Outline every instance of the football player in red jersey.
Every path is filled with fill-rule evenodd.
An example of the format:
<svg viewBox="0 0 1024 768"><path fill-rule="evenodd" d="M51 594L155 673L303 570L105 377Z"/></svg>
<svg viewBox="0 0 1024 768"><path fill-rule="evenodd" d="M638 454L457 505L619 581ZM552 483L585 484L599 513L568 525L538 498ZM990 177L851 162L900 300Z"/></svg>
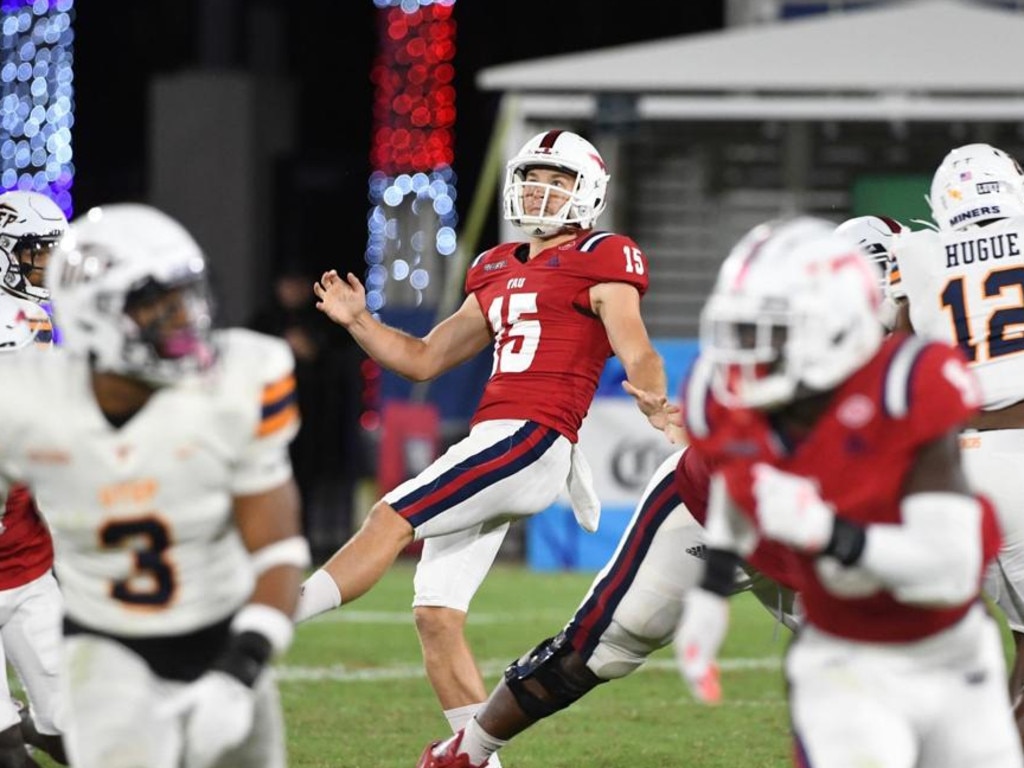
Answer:
<svg viewBox="0 0 1024 768"><path fill-rule="evenodd" d="M797 765L832 766L1021 768L1023 762L1004 682L1005 664L998 628L979 599L982 574L1000 546L1000 532L991 503L971 492L961 467L957 433L979 408L980 389L956 348L900 333L883 339L876 317L881 296L871 262L826 221L800 218L758 226L742 239L726 260L702 315L702 353L686 392L684 415L690 440L715 466L708 505L706 570L699 587L689 593L677 645L681 668L696 698L714 702L720 695L715 658L727 627L727 602L737 560L764 539L783 543L792 554L804 612L802 625L785 660Z"/></svg>
<svg viewBox="0 0 1024 768"><path fill-rule="evenodd" d="M613 556L597 576L573 617L557 636L546 639L511 664L481 710L454 737L431 743L422 753L417 768L470 768L494 765L496 750L536 723L574 703L598 685L627 676L640 667L651 653L671 643L683 610L683 595L701 579L705 546L703 529L710 479L706 460L691 446L670 455L654 473ZM751 555L731 593L750 590L789 629L797 627L793 590L779 585L788 581L785 550L766 540L758 552Z"/></svg>
<svg viewBox="0 0 1024 768"><path fill-rule="evenodd" d="M24 486L16 485L7 491L0 520L0 641L0 767L36 765L23 746L25 742L42 749L63 765L67 763L62 740L58 688L59 651L63 610L59 589L53 574L53 542L32 497ZM43 277L51 252L69 225L60 207L44 194L13 190L0 195L0 301L3 313L20 320L0 327L0 351L15 353L27 346L51 346L52 331L48 316L40 304L49 299L49 292L43 285ZM19 712L10 696L5 670L7 660L13 666L29 699L28 707Z"/></svg>
<svg viewBox="0 0 1024 768"><path fill-rule="evenodd" d="M415 381L431 380L493 345L493 369L475 413L470 433L420 474L387 493L373 508L362 528L305 583L296 619L302 620L358 598L375 584L405 546L415 539L426 540L415 578L415 616L428 675L454 731L466 724L487 694L463 633L469 603L491 565L511 521L537 513L551 503L567 483L581 525L595 527L598 506L581 453L576 449L577 431L589 407L608 355L618 355L633 386L658 396L655 403L637 401L654 426L661 428L668 412L662 359L652 347L640 313L640 301L648 285L648 258L631 238L593 228L606 205L609 176L597 149L575 133L551 129L532 138L508 164L504 192L504 217L528 234L528 241L504 243L479 255L467 271L463 306L420 339L381 324L366 308L364 288L353 274L326 273L314 287L319 309L348 330L364 350L381 365Z"/></svg>

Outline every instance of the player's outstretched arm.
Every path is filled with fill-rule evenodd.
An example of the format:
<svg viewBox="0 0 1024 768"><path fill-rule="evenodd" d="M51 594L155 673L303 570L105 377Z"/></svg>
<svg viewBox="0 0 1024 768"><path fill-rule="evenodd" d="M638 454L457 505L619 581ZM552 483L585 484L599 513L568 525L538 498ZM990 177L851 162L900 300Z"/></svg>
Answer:
<svg viewBox="0 0 1024 768"><path fill-rule="evenodd" d="M666 395L659 395L639 389L627 380L622 382L622 388L636 400L638 408L646 415L653 426L663 431L670 442L675 445L680 445L686 442L682 411L680 407L669 402Z"/></svg>
<svg viewBox="0 0 1024 768"><path fill-rule="evenodd" d="M290 618L294 612L304 569L309 563L308 545L301 533L300 496L293 477L276 487L259 493L236 496L234 502L234 517L243 541L251 553L257 578L249 606L265 606Z"/></svg>
<svg viewBox="0 0 1024 768"><path fill-rule="evenodd" d="M379 322L366 308L364 287L351 272L343 279L335 271L328 271L314 285L314 292L319 300L315 306L335 322L345 327L364 351L383 367L413 381L428 381L472 357L490 343L489 327L474 295L468 296L460 309L440 323L424 338L418 338Z"/></svg>
<svg viewBox="0 0 1024 768"><path fill-rule="evenodd" d="M991 508L970 492L959 463L958 430L954 429L921 447L904 485L900 522L862 525L839 516L819 496L812 481L759 464L754 467L754 488L759 526L766 537L783 542L809 554L832 556L846 567L857 566L876 578L896 599L912 605L953 606L968 601L976 594L983 563L984 538L993 527Z"/></svg>
<svg viewBox="0 0 1024 768"><path fill-rule="evenodd" d="M898 332L913 333L914 331L910 318L910 305L908 300L904 298L896 301L897 307L896 317L893 329L894 332Z"/></svg>
<svg viewBox="0 0 1024 768"><path fill-rule="evenodd" d="M612 350L622 363L629 382L635 391L644 393L641 397L628 390L636 399L638 407L657 429L663 429L672 411L667 401L666 390L667 382L662 359L651 343L640 312L640 294L635 287L626 283L603 283L592 287L590 293L592 306L605 327Z"/></svg>
<svg viewBox="0 0 1024 768"><path fill-rule="evenodd" d="M314 292L319 300L315 306L336 323L346 328L359 320L364 314L368 314L365 298L365 289L356 276L349 271L343 279L334 269L323 273L321 279L313 285Z"/></svg>

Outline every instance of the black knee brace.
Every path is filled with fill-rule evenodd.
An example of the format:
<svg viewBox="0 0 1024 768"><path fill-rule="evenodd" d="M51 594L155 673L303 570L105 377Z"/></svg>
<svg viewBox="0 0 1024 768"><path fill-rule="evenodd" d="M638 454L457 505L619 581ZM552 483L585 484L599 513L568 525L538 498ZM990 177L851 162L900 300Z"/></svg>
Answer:
<svg viewBox="0 0 1024 768"><path fill-rule="evenodd" d="M69 765L61 735L52 735L39 733L26 705L21 711L21 721L20 726L21 736L25 743L48 754L53 760L63 766Z"/></svg>
<svg viewBox="0 0 1024 768"><path fill-rule="evenodd" d="M526 715L540 720L570 705L599 684L607 681L598 677L587 668L583 660L567 641L564 632L555 637L545 640L523 657L509 665L504 674L505 683Z"/></svg>
<svg viewBox="0 0 1024 768"><path fill-rule="evenodd" d="M15 725L0 732L0 768L39 768L38 764L29 755L20 733L20 725Z"/></svg>

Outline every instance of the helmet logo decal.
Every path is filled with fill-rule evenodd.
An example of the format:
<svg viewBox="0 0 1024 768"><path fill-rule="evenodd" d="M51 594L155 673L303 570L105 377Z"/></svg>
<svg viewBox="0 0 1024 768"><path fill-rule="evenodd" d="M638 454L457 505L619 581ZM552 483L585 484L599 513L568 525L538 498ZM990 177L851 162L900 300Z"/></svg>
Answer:
<svg viewBox="0 0 1024 768"><path fill-rule="evenodd" d="M950 220L950 225L953 226L984 216L993 217L1002 216L1001 207L995 204L990 206L983 206L962 212L954 216Z"/></svg>
<svg viewBox="0 0 1024 768"><path fill-rule="evenodd" d="M851 429L858 429L867 425L875 415L876 409L872 400L864 394L854 394L841 403L836 412L837 420L845 426Z"/></svg>
<svg viewBox="0 0 1024 768"><path fill-rule="evenodd" d="M0 228L8 226L18 220L19 215L16 209L6 204L0 203Z"/></svg>

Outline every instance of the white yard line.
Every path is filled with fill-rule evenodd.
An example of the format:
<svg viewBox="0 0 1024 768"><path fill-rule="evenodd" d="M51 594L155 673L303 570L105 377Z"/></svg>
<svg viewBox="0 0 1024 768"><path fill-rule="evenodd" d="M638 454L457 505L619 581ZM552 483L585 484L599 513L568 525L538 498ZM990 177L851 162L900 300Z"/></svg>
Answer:
<svg viewBox="0 0 1024 768"><path fill-rule="evenodd" d="M410 605L409 610L398 612L372 611L362 611L349 609L330 611L313 619L308 623L345 623L368 624L396 624L409 625L413 624L413 613ZM547 620L564 622L567 615L563 612L535 613L510 612L506 614L473 613L469 620L471 624L489 624L520 623L526 620Z"/></svg>
<svg viewBox="0 0 1024 768"><path fill-rule="evenodd" d="M425 678L422 664L415 664L398 664L382 667L352 669L341 664L311 667L305 666L281 665L277 667L278 679L284 682L331 681L340 682L373 682L385 680L399 680ZM772 670L781 668L781 659L777 657L764 657L760 658L729 658L720 660L720 666L723 671L743 670ZM481 672L485 675L497 675L507 667L509 660L492 659L480 662ZM641 669L666 670L676 670L676 665L672 659L655 659L647 662Z"/></svg>

